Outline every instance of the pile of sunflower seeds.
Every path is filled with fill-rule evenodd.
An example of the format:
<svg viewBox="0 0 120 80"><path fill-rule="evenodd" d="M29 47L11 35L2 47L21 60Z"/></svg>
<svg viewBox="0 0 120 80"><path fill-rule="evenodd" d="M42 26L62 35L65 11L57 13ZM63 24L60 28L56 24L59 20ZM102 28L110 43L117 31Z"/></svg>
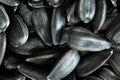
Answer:
<svg viewBox="0 0 120 80"><path fill-rule="evenodd" d="M0 80L120 80L120 0L0 0Z"/></svg>

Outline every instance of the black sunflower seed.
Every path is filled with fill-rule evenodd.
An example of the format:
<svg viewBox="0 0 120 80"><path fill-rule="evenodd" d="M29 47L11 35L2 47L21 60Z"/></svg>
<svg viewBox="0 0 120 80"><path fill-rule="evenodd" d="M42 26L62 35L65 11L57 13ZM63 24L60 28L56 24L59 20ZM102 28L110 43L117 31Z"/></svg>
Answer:
<svg viewBox="0 0 120 80"><path fill-rule="evenodd" d="M6 40L6 34L4 33L0 33L0 66L2 62L5 54L7 41Z"/></svg>
<svg viewBox="0 0 120 80"><path fill-rule="evenodd" d="M43 51L39 52L38 50L36 53L38 52L38 54L35 54L34 52L34 55L26 59L27 62L29 62L40 65L50 65L54 64L56 60L58 60L59 57L63 51L60 52L51 50L47 50L45 51L41 52Z"/></svg>
<svg viewBox="0 0 120 80"><path fill-rule="evenodd" d="M67 21L68 25L74 25L78 23L79 21L80 23L80 19L79 18L75 16L75 10L77 3L77 1L76 1L66 10L67 16Z"/></svg>
<svg viewBox="0 0 120 80"><path fill-rule="evenodd" d="M4 65L6 69L10 70L17 69L17 66L23 62L24 62L25 58L25 56L23 56L16 54L13 52L7 52L7 53L3 62Z"/></svg>
<svg viewBox="0 0 120 80"><path fill-rule="evenodd" d="M9 38L9 41L12 46L14 47L18 47L26 43L28 39L29 34L27 26L19 15L15 14L14 17L14 18L11 22L11 24L9 28L8 33L9 37L8 35ZM11 37L11 35L12 35L12 36Z"/></svg>
<svg viewBox="0 0 120 80"><path fill-rule="evenodd" d="M24 55L30 55L34 54L34 51L41 49L47 48L46 47L46 46L43 42L39 37L29 37L29 38L25 44L20 46L16 48L16 47L9 46L9 49L19 54Z"/></svg>
<svg viewBox="0 0 120 80"><path fill-rule="evenodd" d="M114 20L109 26L111 26L108 31L107 36L110 41L114 44L116 44L120 43L120 26L118 25L120 25L119 21L120 23L120 18L119 13L117 17L116 15L116 18Z"/></svg>
<svg viewBox="0 0 120 80"><path fill-rule="evenodd" d="M103 68L99 71L98 76L100 77L104 80L119 80L119 78L113 71L108 68Z"/></svg>
<svg viewBox="0 0 120 80"><path fill-rule="evenodd" d="M8 27L10 23L10 21L7 13L3 5L1 3L0 6L0 32L2 32L6 31L6 30Z"/></svg>
<svg viewBox="0 0 120 80"><path fill-rule="evenodd" d="M95 33L96 33L100 30L104 23L106 16L107 7L106 2L105 0L96 0L96 10L95 15L92 21L92 25L91 25L93 28Z"/></svg>
<svg viewBox="0 0 120 80"><path fill-rule="evenodd" d="M80 57L77 51L73 50L70 50L64 54L62 58L61 56L61 58L54 67L50 73L47 77L48 80L59 80L65 77L73 71L77 65L80 59Z"/></svg>
<svg viewBox="0 0 120 80"><path fill-rule="evenodd" d="M80 20L84 22L85 23L89 23L93 18L95 14L96 6L96 0L80 0L78 1L77 10L77 15L79 16Z"/></svg>
<svg viewBox="0 0 120 80"><path fill-rule="evenodd" d="M84 77L89 75L95 71L99 68L110 58L113 53L113 51L106 50L108 51L104 51L97 53L95 53L90 56L87 57L80 61L76 69L77 70L77 74L81 77Z"/></svg>
<svg viewBox="0 0 120 80"><path fill-rule="evenodd" d="M29 30L31 31L29 32L33 32L34 30L34 28L32 24L32 10L30 10L26 4L22 3L21 3L18 8L17 11L17 12L22 18L27 25Z"/></svg>
<svg viewBox="0 0 120 80"><path fill-rule="evenodd" d="M65 28L66 24L65 15L64 9L63 11L61 8L56 8L53 10L52 19L51 26L51 30L52 34L51 32L53 43L55 45L59 45L62 38L64 32L63 32Z"/></svg>
<svg viewBox="0 0 120 80"><path fill-rule="evenodd" d="M114 53L109 60L109 62L115 72L119 77L120 75L120 66L119 62L120 58L120 50L114 49L113 52Z"/></svg>
<svg viewBox="0 0 120 80"><path fill-rule="evenodd" d="M50 30L49 19L46 11L45 8L38 8L40 9L36 9L34 10L32 18L34 26L35 26L36 31L41 38L45 43L46 45L51 46L52 42L50 34Z"/></svg>
<svg viewBox="0 0 120 80"><path fill-rule="evenodd" d="M84 28L80 27L72 27L72 28L68 30L68 41L67 42L70 47L76 50L83 51L100 51L105 49L109 49L111 47L111 43L110 43L101 37L95 34Z"/></svg>
<svg viewBox="0 0 120 80"><path fill-rule="evenodd" d="M32 64L25 63L27 64L22 64L18 66L18 71L27 77L33 80L38 80L42 79L43 80L47 80L47 78L46 78L48 74L49 73L45 70L39 68L39 67Z"/></svg>

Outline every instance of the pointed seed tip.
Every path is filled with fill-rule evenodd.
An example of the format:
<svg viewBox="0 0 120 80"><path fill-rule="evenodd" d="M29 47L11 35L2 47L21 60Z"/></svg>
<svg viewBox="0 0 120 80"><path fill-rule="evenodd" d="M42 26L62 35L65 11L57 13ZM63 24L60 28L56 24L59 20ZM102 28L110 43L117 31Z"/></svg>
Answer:
<svg viewBox="0 0 120 80"><path fill-rule="evenodd" d="M20 69L20 65L18 65L17 68Z"/></svg>
<svg viewBox="0 0 120 80"><path fill-rule="evenodd" d="M30 58L27 58L25 61L29 62L30 60Z"/></svg>

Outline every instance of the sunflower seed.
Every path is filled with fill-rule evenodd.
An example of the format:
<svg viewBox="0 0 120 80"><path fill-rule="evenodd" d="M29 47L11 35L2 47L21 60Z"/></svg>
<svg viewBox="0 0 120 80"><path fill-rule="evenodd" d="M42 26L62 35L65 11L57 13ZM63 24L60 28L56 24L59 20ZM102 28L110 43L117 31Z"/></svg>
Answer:
<svg viewBox="0 0 120 80"><path fill-rule="evenodd" d="M10 23L10 21L7 13L3 5L1 3L0 5L0 33L6 31L6 30L8 27Z"/></svg>
<svg viewBox="0 0 120 80"><path fill-rule="evenodd" d="M17 65L22 64L20 63L24 62L25 58L25 56L18 55L14 55L16 54L12 52L8 53L7 54L7 55L4 60L3 63L6 69L9 70L17 69Z"/></svg>
<svg viewBox="0 0 120 80"><path fill-rule="evenodd" d="M41 80L39 79L43 80L47 80L47 77L46 79L48 72L44 70L39 68L39 67L32 64L22 64L18 66L18 71L27 77L33 80Z"/></svg>
<svg viewBox="0 0 120 80"><path fill-rule="evenodd" d="M75 10L77 3L77 1L76 1L72 4L73 5L69 7L66 12L67 14L67 21L68 25L74 25L78 23L79 21L80 23L80 19L79 18L75 16Z"/></svg>
<svg viewBox="0 0 120 80"><path fill-rule="evenodd" d="M14 52L21 55L32 55L34 53L32 51L24 50L19 49L11 46L9 46L9 49Z"/></svg>
<svg viewBox="0 0 120 80"><path fill-rule="evenodd" d="M76 50L83 51L100 51L105 49L109 49L111 47L111 43L110 43L101 37L95 34L94 34L88 30L84 28L80 27L74 27L69 30L68 31L68 42L67 42L70 47Z"/></svg>
<svg viewBox="0 0 120 80"><path fill-rule="evenodd" d="M119 64L120 56L120 50L114 49L113 52L114 53L109 60L109 62L115 72L119 77L120 75L120 62Z"/></svg>
<svg viewBox="0 0 120 80"><path fill-rule="evenodd" d="M102 80L119 80L119 77L111 70L107 68L103 68L99 71L98 76L102 78Z"/></svg>
<svg viewBox="0 0 120 80"><path fill-rule="evenodd" d="M107 50L106 51L98 52L100 53L95 53L90 56L88 56L80 61L77 67L76 66L77 73L80 77L84 77L89 75L95 71L99 68L110 58L113 53L113 51Z"/></svg>
<svg viewBox="0 0 120 80"><path fill-rule="evenodd" d="M12 21L8 31L8 35L10 44L14 47L18 47L26 43L26 42L28 38L29 34L27 26L23 21L21 17L19 15L15 14L14 17L14 19ZM11 37L11 35L12 35L12 36Z"/></svg>
<svg viewBox="0 0 120 80"><path fill-rule="evenodd" d="M26 4L22 3L21 3L18 8L17 12L22 18L27 25L30 30L33 28L32 21L32 10L30 10Z"/></svg>
<svg viewBox="0 0 120 80"><path fill-rule="evenodd" d="M43 41L44 41L46 45L51 46L52 42L50 34L50 28L48 16L46 11L45 8L42 8L34 10L32 18L34 26L35 26L36 30L36 31Z"/></svg>
<svg viewBox="0 0 120 80"><path fill-rule="evenodd" d="M89 23L93 18L95 14L96 7L95 0L79 0L77 7L77 15L79 16L80 20L84 22L85 23Z"/></svg>
<svg viewBox="0 0 120 80"><path fill-rule="evenodd" d="M34 52L35 51L37 50L46 48L46 46L42 41L41 39L37 37L31 37L33 36L29 37L29 38L25 44L16 48L16 47L9 46L9 49L19 54L24 55L32 55Z"/></svg>
<svg viewBox="0 0 120 80"><path fill-rule="evenodd" d="M52 18L51 27L51 31L53 43L54 45L58 45L60 43L63 33L66 23L65 18L65 12L60 8L55 8L53 11Z"/></svg>
<svg viewBox="0 0 120 80"><path fill-rule="evenodd" d="M67 76L68 75L74 70L78 63L80 59L80 57L77 51L73 50L68 50L70 51L66 52L60 60L61 61L58 61L56 65L54 67L50 73L47 77L48 80L59 80Z"/></svg>
<svg viewBox="0 0 120 80"><path fill-rule="evenodd" d="M46 46L42 41L40 38L36 37L29 37L28 41L23 45L18 47L18 49L25 50L29 51L37 49L42 49L46 47Z"/></svg>
<svg viewBox="0 0 120 80"><path fill-rule="evenodd" d="M0 51L0 66L2 62L5 54L6 46L6 34L4 33L0 33L0 48L1 46Z"/></svg>
<svg viewBox="0 0 120 80"><path fill-rule="evenodd" d="M101 26L101 30L109 29L110 26L109 25L113 22L114 22L115 19L118 14L111 14L113 15L108 15L107 14L106 19L102 27Z"/></svg>
<svg viewBox="0 0 120 80"><path fill-rule="evenodd" d="M48 50L47 51L39 52L38 50L38 54L35 55L26 59L27 62L29 62L40 65L50 65L54 64L57 59L58 59L61 54L59 54L63 52L64 51L57 52L59 51Z"/></svg>
<svg viewBox="0 0 120 80"><path fill-rule="evenodd" d="M119 13L117 17L116 15L116 18L114 20L109 26L113 26L109 28L107 35L108 39L114 44L116 44L120 43L120 25L119 27L120 23L120 18Z"/></svg>
<svg viewBox="0 0 120 80"><path fill-rule="evenodd" d="M106 2L105 0L96 0L96 10L95 15L92 21L92 25L91 25L93 28L95 33L97 33L101 28L104 23L106 16L107 7Z"/></svg>

